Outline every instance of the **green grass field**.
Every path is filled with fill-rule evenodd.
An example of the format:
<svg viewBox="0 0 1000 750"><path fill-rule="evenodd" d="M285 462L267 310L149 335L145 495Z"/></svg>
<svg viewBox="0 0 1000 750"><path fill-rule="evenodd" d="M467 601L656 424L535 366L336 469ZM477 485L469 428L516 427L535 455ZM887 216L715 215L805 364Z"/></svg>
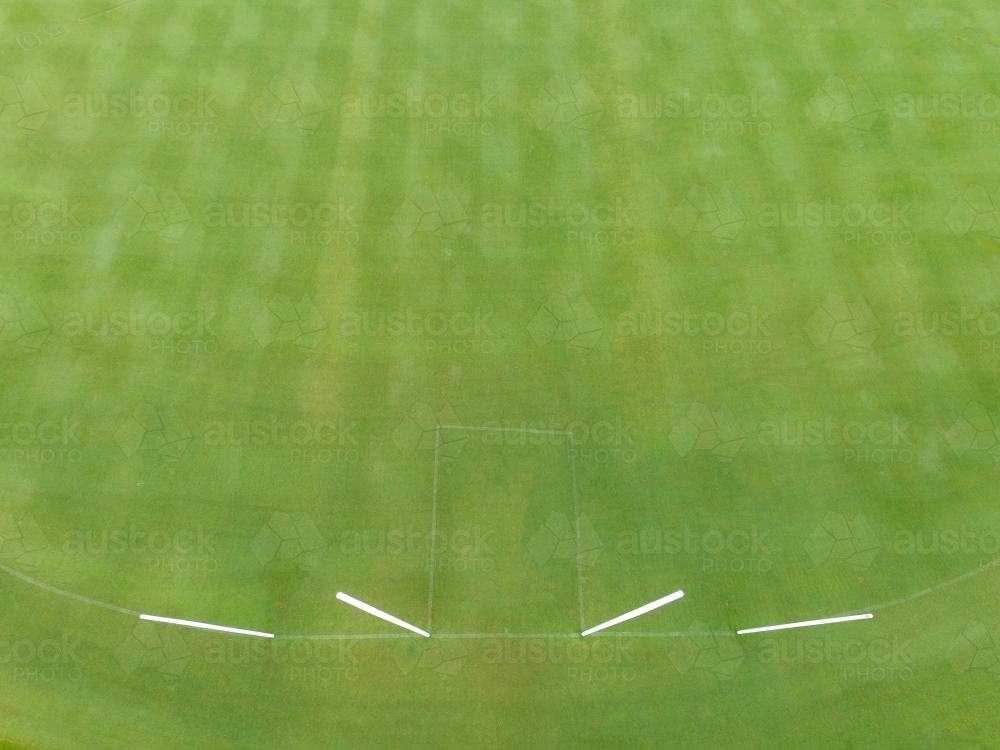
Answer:
<svg viewBox="0 0 1000 750"><path fill-rule="evenodd" d="M994 748L1000 655L998 470L1000 329L1000 26L992 5L974 0L927 2L498 3L153 2L13 0L0 9L0 739L18 750L206 748L687 748ZM684 599L585 639L581 631L682 588ZM860 613L873 620L738 636L737 629ZM273 633L267 640L139 620L143 613ZM432 633L423 639L336 600L341 590Z"/></svg>

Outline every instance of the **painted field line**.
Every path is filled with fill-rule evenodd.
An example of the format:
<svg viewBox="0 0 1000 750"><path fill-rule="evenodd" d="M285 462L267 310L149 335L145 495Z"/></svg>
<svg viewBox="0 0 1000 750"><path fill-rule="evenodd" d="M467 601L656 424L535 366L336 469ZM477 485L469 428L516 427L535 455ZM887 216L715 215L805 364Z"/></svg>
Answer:
<svg viewBox="0 0 1000 750"><path fill-rule="evenodd" d="M582 632L581 636L586 636L620 623L642 615L679 599L684 596L684 592L680 590L654 601Z"/></svg>
<svg viewBox="0 0 1000 750"><path fill-rule="evenodd" d="M577 583L580 626L582 631L585 627L585 611L583 587L583 569L582 564L580 520L577 483L574 458L571 448L567 453L571 468L572 495L575 521L576 552Z"/></svg>
<svg viewBox="0 0 1000 750"><path fill-rule="evenodd" d="M874 615L870 613L865 614L837 617L798 622L767 626L740 630L736 631L738 635L806 627L869 619L873 619Z"/></svg>
<svg viewBox="0 0 1000 750"><path fill-rule="evenodd" d="M149 621L170 624L201 629L266 638L274 638L273 634L199 622L173 618L157 616L145 614L141 614L139 619Z"/></svg>
<svg viewBox="0 0 1000 750"><path fill-rule="evenodd" d="M439 458L441 439L441 427L436 427L435 432L435 441L432 491L431 530L429 560L429 583L427 617L427 632L432 629L434 583L435 553L436 523L439 477Z"/></svg>
<svg viewBox="0 0 1000 750"><path fill-rule="evenodd" d="M473 431L526 433L533 434L571 435L572 433L568 431L552 430L542 430L527 428L494 427L478 426L451 425L438 425L438 429L457 429Z"/></svg>
<svg viewBox="0 0 1000 750"><path fill-rule="evenodd" d="M82 603L134 617L139 615L139 612L89 598L72 592L66 591L37 580L5 565L0 564L0 570L14 577L48 592L75 600Z"/></svg>
<svg viewBox="0 0 1000 750"><path fill-rule="evenodd" d="M94 13L79 18L78 21L84 21L97 16L126 6L137 1L135 0L126 0L126 1L116 5Z"/></svg>
<svg viewBox="0 0 1000 750"><path fill-rule="evenodd" d="M404 628L425 637L430 637L430 633L416 627L385 612L341 592L337 592L336 598L374 616Z"/></svg>
<svg viewBox="0 0 1000 750"><path fill-rule="evenodd" d="M433 639L469 640L494 639L575 639L581 637L580 633L502 633L439 633L429 636ZM723 637L737 637L733 631L690 631L644 632L617 631L612 633L608 633L603 637L624 638L673 638L706 636ZM275 635L276 640L376 640L409 638L414 637L406 633L377 634L367 633L363 634L292 635Z"/></svg>

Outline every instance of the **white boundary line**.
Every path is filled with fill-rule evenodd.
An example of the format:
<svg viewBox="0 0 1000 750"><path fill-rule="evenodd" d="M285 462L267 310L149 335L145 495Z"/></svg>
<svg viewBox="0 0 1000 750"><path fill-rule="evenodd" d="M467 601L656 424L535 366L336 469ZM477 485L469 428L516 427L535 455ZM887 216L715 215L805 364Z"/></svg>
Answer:
<svg viewBox="0 0 1000 750"><path fill-rule="evenodd" d="M507 432L535 434L552 434L571 435L571 431L551 430L542 430L527 428L493 427L477 426L455 425L438 425L436 429L450 429L476 431L495 432Z"/></svg>
<svg viewBox="0 0 1000 750"><path fill-rule="evenodd" d="M1000 567L1000 557L996 557L964 573L902 597L866 608L870 613L908 603L974 577L985 571ZM75 600L81 603L133 617L140 617L141 613L123 607L93 599L42 582L8 566L0 564L0 570L19 580L53 594ZM356 640L410 637L404 634L317 634L313 635L274 635L275 638L289 640ZM736 633L725 631L674 632L617 632L609 635L617 637L682 637L688 635L712 635L718 637L735 637ZM562 633L548 634L444 634L434 637L475 639L484 638L573 638L579 635ZM436 429L458 429L478 431L530 432L546 434L572 434L566 431L548 431L513 428L491 428L457 425L438 425ZM854 619L868 619L859 616Z"/></svg>
<svg viewBox="0 0 1000 750"><path fill-rule="evenodd" d="M577 584L578 594L580 627L582 631L585 627L585 617L584 594L581 550L580 519L575 462L570 444L567 450L571 471L572 496L575 520Z"/></svg>
<svg viewBox="0 0 1000 750"><path fill-rule="evenodd" d="M581 633L436 633L431 635L431 639L475 640L488 639L574 639L581 638ZM600 637L629 638L674 638L695 636L736 637L736 633L732 631L681 631L647 632L618 631L604 634ZM276 635L277 640L376 640L414 637L406 633L374 634L363 634L296 635Z"/></svg>
<svg viewBox="0 0 1000 750"><path fill-rule="evenodd" d="M145 614L140 614L140 620L150 621L194 628L266 638L275 638L274 634L223 626L200 622Z"/></svg>
<svg viewBox="0 0 1000 750"><path fill-rule="evenodd" d="M431 527L429 561L429 582L427 616L427 624L426 628L428 632L432 630L434 582L435 549L436 533L436 521L438 497L439 457L441 427L437 426L435 430L435 439L432 492Z"/></svg>
<svg viewBox="0 0 1000 750"><path fill-rule="evenodd" d="M10 575L32 585L54 594L72 599L90 605L137 618L141 613L135 611L102 602L71 592L63 590L40 581L7 566L0 564L0 569Z"/></svg>
<svg viewBox="0 0 1000 750"><path fill-rule="evenodd" d="M836 617L782 624L738 630L736 634L740 635L780 630L832 624L860 620L873 619L874 615L870 613L864 614Z"/></svg>
<svg viewBox="0 0 1000 750"><path fill-rule="evenodd" d="M685 595L681 589L668 595L642 606L621 615L582 632L580 636L587 636L612 626L640 616L681 598Z"/></svg>
<svg viewBox="0 0 1000 750"><path fill-rule="evenodd" d="M353 606L367 613L391 623L399 626L425 637L430 637L430 633L414 626L387 613L339 591L336 595L337 599Z"/></svg>
<svg viewBox="0 0 1000 750"><path fill-rule="evenodd" d="M127 6L136 1L137 0L124 0L126 1L97 12L78 18L78 21L81 22L114 10Z"/></svg>

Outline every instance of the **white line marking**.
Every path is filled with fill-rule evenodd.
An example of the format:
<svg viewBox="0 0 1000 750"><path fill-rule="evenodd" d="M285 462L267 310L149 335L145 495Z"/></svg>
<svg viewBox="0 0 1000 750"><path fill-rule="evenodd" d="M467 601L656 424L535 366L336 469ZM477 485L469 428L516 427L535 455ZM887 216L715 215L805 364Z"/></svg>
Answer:
<svg viewBox="0 0 1000 750"><path fill-rule="evenodd" d="M54 594L72 599L90 605L134 617L139 616L139 612L120 607L115 605L95 600L72 592L66 591L37 580L5 565L0 564L0 570L27 583Z"/></svg>
<svg viewBox="0 0 1000 750"><path fill-rule="evenodd" d="M438 495L439 457L440 439L441 435L440 426L435 429L435 442L432 495L431 532L430 541L429 580L427 626L428 633L432 628L434 581L435 548L436 530L436 519Z"/></svg>
<svg viewBox="0 0 1000 750"><path fill-rule="evenodd" d="M420 629L385 612L341 592L337 592L336 598L374 616L404 628L425 637L430 637L430 633Z"/></svg>
<svg viewBox="0 0 1000 750"><path fill-rule="evenodd" d="M274 634L210 624L199 622L144 614L140 614L140 619L143 620L209 630L267 638L275 638Z"/></svg>
<svg viewBox="0 0 1000 750"><path fill-rule="evenodd" d="M137 0L127 0L119 4L77 19L81 22L97 16L126 6Z"/></svg>
<svg viewBox="0 0 1000 750"><path fill-rule="evenodd" d="M430 638L439 639L573 639L581 637L580 633L507 633L434 633ZM737 637L734 631L684 631L650 632L616 631L603 637L626 638L673 638L701 636L728 637ZM277 640L372 640L412 638L408 633L393 633L373 634L362 634L293 635L275 635Z"/></svg>
<svg viewBox="0 0 1000 750"><path fill-rule="evenodd" d="M581 552L580 520L576 473L572 450L567 451L571 468L572 496L574 509L576 538L576 554L577 582L579 609L580 627L582 631L585 627L585 612L583 590L583 576Z"/></svg>
<svg viewBox="0 0 1000 750"><path fill-rule="evenodd" d="M513 432L518 433L523 432L533 434L571 435L571 431L547 430L542 430L527 428L495 427L455 425L438 425L438 429L450 429L475 431L498 432Z"/></svg>
<svg viewBox="0 0 1000 750"><path fill-rule="evenodd" d="M830 624L867 619L871 619L875 616L869 612L865 614L855 615L814 620L790 623L746 629L736 631L738 635L787 629Z"/></svg>
<svg viewBox="0 0 1000 750"><path fill-rule="evenodd" d="M586 636L617 624L634 618L670 603L683 597L684 593L680 590L612 619L582 632L581 636Z"/></svg>

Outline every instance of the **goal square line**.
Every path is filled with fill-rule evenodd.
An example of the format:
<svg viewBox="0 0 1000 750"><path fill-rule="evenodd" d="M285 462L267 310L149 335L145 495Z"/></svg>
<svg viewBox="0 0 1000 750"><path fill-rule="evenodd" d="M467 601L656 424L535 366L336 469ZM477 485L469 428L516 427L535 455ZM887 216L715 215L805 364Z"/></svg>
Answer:
<svg viewBox="0 0 1000 750"><path fill-rule="evenodd" d="M490 427L479 425L435 425L434 461L432 487L431 530L430 540L428 606L426 629L432 636L435 556L435 547L439 482L440 453L441 443L440 434L442 430L460 430L478 432L492 432L538 434L572 436L573 432L566 430L542 430L530 428ZM576 464L572 449L572 443L567 441L567 458L570 466L576 552L575 563L577 574L577 591L580 631L586 630L585 617L583 570L581 551L581 534L578 489L576 477Z"/></svg>

